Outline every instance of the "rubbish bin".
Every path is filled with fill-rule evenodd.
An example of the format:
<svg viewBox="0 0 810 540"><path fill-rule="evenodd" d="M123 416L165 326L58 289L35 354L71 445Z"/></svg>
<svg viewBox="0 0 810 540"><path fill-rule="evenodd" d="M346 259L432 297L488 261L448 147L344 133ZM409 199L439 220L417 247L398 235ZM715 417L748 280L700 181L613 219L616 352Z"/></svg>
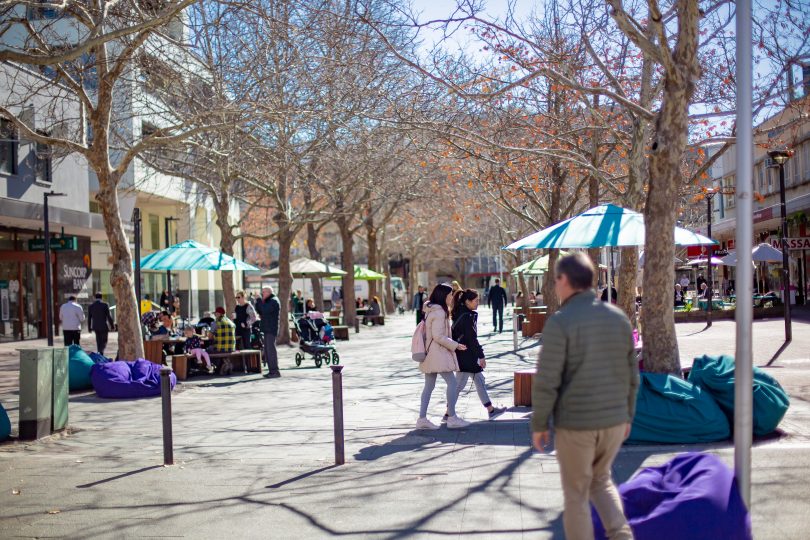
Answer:
<svg viewBox="0 0 810 540"><path fill-rule="evenodd" d="M68 350L64 348L47 348L43 349L20 349L19 436L21 440L36 440L66 427L68 419Z"/></svg>

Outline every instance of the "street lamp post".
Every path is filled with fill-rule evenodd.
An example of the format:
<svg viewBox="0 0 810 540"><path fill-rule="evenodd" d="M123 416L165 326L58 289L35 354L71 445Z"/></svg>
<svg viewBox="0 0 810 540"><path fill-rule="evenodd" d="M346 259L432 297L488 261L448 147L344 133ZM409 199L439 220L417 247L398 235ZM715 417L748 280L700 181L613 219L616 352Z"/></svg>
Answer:
<svg viewBox="0 0 810 540"><path fill-rule="evenodd" d="M792 328L790 302L790 287L789 264L788 249L786 241L787 235L787 221L785 188L784 165L791 155L790 151L784 150L775 150L768 153L768 154L774 164L772 167L778 167L779 171L780 199L781 218L780 241L780 245L783 259L782 264L782 278L785 332L785 341L792 341Z"/></svg>
<svg viewBox="0 0 810 540"><path fill-rule="evenodd" d="M51 270L52 270L50 243L49 216L49 205L48 201L49 197L55 197L66 196L66 194L52 191L44 193L44 212L43 216L44 224L44 247L45 269L45 289L46 311L46 327L47 343L50 348L54 345L53 327L54 329L53 312L53 296Z"/></svg>
<svg viewBox="0 0 810 540"><path fill-rule="evenodd" d="M169 247L170 238L169 229L169 225L171 221L180 221L175 217L171 216L165 218L165 239L166 247ZM171 274L171 270L167 270L167 289L170 300L172 303L173 293L172 295ZM163 307L161 305L161 310Z"/></svg>
<svg viewBox="0 0 810 540"><path fill-rule="evenodd" d="M709 296L707 304L706 321L707 328L712 326L712 316L713 284L712 265L713 245L709 245L707 248L707 277ZM717 192L717 191L712 188L707 188L705 195L707 202L707 235L710 239L712 234L711 228L712 224L712 201Z"/></svg>
<svg viewBox="0 0 810 540"><path fill-rule="evenodd" d="M136 296L139 304L142 298L141 281L141 265L140 261L141 237L141 225L142 221L141 216L140 209L136 207L133 210L133 214L132 218L134 226L134 239L135 261L135 286Z"/></svg>

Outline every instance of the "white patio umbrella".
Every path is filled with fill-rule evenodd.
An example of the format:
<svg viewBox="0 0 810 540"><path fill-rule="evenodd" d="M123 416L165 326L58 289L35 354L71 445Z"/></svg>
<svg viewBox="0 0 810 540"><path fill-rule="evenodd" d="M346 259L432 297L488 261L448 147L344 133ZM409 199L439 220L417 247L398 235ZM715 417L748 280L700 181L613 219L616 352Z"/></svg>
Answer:
<svg viewBox="0 0 810 540"><path fill-rule="evenodd" d="M302 278L302 292L305 288L304 284L306 278L326 278L338 275L345 275L345 272L337 267L307 258L302 257L291 262L290 267L291 274L293 278ZM261 274L262 278L270 277L279 278L279 268L277 267Z"/></svg>
<svg viewBox="0 0 810 540"><path fill-rule="evenodd" d="M691 260L686 263L687 266L704 266L708 263L708 259L704 257ZM711 257L711 266L725 265L723 259L716 257Z"/></svg>

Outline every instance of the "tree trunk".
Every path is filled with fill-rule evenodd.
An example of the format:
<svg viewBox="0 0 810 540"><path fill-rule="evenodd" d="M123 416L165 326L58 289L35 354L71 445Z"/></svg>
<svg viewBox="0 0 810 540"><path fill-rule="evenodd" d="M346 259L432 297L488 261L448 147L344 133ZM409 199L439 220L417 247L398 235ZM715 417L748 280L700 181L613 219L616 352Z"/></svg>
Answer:
<svg viewBox="0 0 810 540"><path fill-rule="evenodd" d="M404 299L406 308L411 310L414 295L418 292L418 286L420 285L418 282L418 260L416 251L412 251L409 255L409 273L408 278L409 286L409 298Z"/></svg>
<svg viewBox="0 0 810 540"><path fill-rule="evenodd" d="M374 225L373 215L369 215L366 220L365 224L366 228L366 233L368 252L368 269L375 271L379 271L377 231ZM369 299L378 295L377 285L377 281L369 281Z"/></svg>
<svg viewBox="0 0 810 540"><path fill-rule="evenodd" d="M113 261L110 280L116 300L116 321L118 328L119 358L125 360L133 360L144 357L144 351L139 312L138 301L135 296L132 256L129 247L129 240L124 230L120 215L117 192L117 187L120 179L106 169L106 162L99 167L93 167L99 179L99 190L96 197L100 207Z"/></svg>
<svg viewBox="0 0 810 540"><path fill-rule="evenodd" d="M556 273L555 271L556 263L559 257L559 250L555 249L548 250L549 260L548 269L544 276L542 291L544 302L547 308L547 312L549 315L555 313L559 308L559 300L554 289L556 278L555 279Z"/></svg>
<svg viewBox="0 0 810 540"><path fill-rule="evenodd" d="M234 255L234 246L236 241L230 224L228 220L228 215L230 208L229 199L226 195L219 194L215 199L216 223L220 232L220 250L225 254L232 256ZM234 275L233 271L221 271L221 278L226 314L234 314L236 303L235 298Z"/></svg>
<svg viewBox="0 0 810 540"><path fill-rule="evenodd" d="M346 273L342 278L343 298L344 324L348 326L354 326L356 318L354 266L353 249L354 240L346 218L342 216L337 218L337 224L339 228L342 242L342 255L341 257L343 269Z"/></svg>
<svg viewBox="0 0 810 540"><path fill-rule="evenodd" d="M317 261L320 261L320 253L317 244L317 232L313 223L308 223L306 227L307 233L307 242L310 258ZM324 306L324 298L321 278L311 278L311 280L313 291L313 297L315 304L318 309L323 310Z"/></svg>
<svg viewBox="0 0 810 540"><path fill-rule="evenodd" d="M678 190L681 184L681 163L687 142L688 126L688 107L694 91L694 82L699 79L700 71L697 59L699 12L697 2L681 2L676 4L678 15L678 39L673 52L673 68L665 73L664 92L660 111L656 119L654 136L649 161L650 182L644 215L646 232L645 255L643 283L644 299L642 311L642 327L644 331L644 363L646 371L680 374L680 365L672 302L672 291L675 275L673 261L675 252L674 235L677 207L673 202L677 200Z"/></svg>
<svg viewBox="0 0 810 540"><path fill-rule="evenodd" d="M516 281L520 291L522 292L522 297L519 303L523 313L527 320L530 311L530 307L528 293L529 293L528 288L524 274L522 272L518 274Z"/></svg>
<svg viewBox="0 0 810 540"><path fill-rule="evenodd" d="M282 344L290 344L290 335L289 326L291 295L293 280L290 268L290 255L293 236L288 228L280 228L278 235L279 253L279 282L278 299L280 303L280 307L279 330L277 338L277 343Z"/></svg>
<svg viewBox="0 0 810 540"><path fill-rule="evenodd" d="M638 262L638 249L635 247L620 247L621 265L618 270L618 297L617 301L618 305L625 313L632 322L634 322L636 313L635 310L636 286Z"/></svg>

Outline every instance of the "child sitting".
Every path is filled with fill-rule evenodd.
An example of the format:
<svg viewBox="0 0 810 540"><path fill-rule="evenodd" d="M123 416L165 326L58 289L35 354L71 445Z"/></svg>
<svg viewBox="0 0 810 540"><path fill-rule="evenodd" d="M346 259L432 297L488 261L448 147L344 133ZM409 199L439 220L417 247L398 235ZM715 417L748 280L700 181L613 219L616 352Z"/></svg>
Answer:
<svg viewBox="0 0 810 540"><path fill-rule="evenodd" d="M211 361L208 353L204 348L201 338L194 333L194 328L190 326L185 326L184 333L186 340L184 346L186 354L194 355L199 363L202 360L205 364L208 372L211 373L213 372Z"/></svg>

